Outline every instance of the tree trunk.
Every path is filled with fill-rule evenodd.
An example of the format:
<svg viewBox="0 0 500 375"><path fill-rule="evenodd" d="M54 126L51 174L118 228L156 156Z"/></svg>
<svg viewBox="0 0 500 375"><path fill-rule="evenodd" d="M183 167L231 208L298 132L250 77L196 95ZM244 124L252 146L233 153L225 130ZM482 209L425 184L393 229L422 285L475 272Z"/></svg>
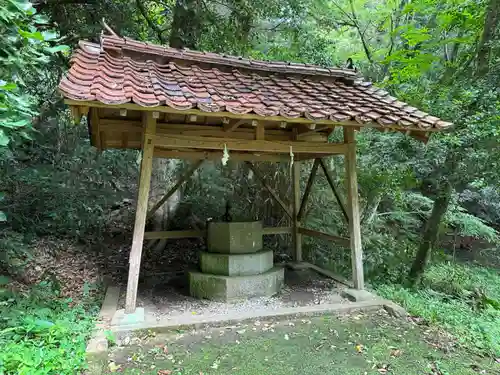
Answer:
<svg viewBox="0 0 500 375"><path fill-rule="evenodd" d="M382 200L383 196L382 192L378 192L369 197L369 198L365 207L362 217L361 223L364 225L369 225L372 223L376 216L378 208Z"/></svg>
<svg viewBox="0 0 500 375"><path fill-rule="evenodd" d="M443 189L434 200L433 208L430 216L427 222L423 235L422 241L411 269L409 275L409 282L412 287L419 282L427 264L430 258L432 248L433 248L438 238L439 229L442 219L448 208L452 191L450 183L447 180Z"/></svg>
<svg viewBox="0 0 500 375"><path fill-rule="evenodd" d="M169 42L170 46L174 48L185 48L196 49L197 44L201 35L202 27L202 19L199 13L203 5L201 1L197 0L176 0Z"/></svg>
<svg viewBox="0 0 500 375"><path fill-rule="evenodd" d="M490 0L487 9L486 7L484 27L480 43L479 44L477 56L477 67L476 74L479 76L485 76L489 71L490 58L492 46L492 42L495 38L495 36L500 20L500 0Z"/></svg>

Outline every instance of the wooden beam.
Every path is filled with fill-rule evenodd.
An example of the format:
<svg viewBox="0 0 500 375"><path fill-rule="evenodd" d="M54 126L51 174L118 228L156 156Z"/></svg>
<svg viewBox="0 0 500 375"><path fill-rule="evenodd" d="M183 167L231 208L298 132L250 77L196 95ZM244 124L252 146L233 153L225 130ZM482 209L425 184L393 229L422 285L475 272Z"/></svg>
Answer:
<svg viewBox="0 0 500 375"><path fill-rule="evenodd" d="M207 112L195 109L181 110L174 109L166 106L148 107L141 106L133 103L117 104L118 105L107 104L96 101L82 101L69 99L65 99L64 102L69 105L96 107L97 108L109 108L113 109L120 108L125 108L130 110L143 111L156 111L166 113L186 115L192 114L202 116L233 119L258 120L292 123L315 124L327 124L334 125L338 124L344 126L354 126L358 127L361 125L356 121L349 121L341 122L325 119L327 120L310 120L306 118L296 118L292 119L280 116L262 116L254 114L236 114L229 112ZM381 127L381 125L374 123L376 124L365 124L368 126Z"/></svg>
<svg viewBox="0 0 500 375"><path fill-rule="evenodd" d="M348 146L348 151L345 158L346 174L346 181L348 196L348 204L349 226L353 282L356 289L364 289L364 276L363 271L362 248L360 220L360 214L357 179L356 164L356 145L354 129L350 128L344 128L344 141Z"/></svg>
<svg viewBox="0 0 500 375"><path fill-rule="evenodd" d="M263 235L271 235L284 234L288 234L292 233L292 227L267 227L263 228Z"/></svg>
<svg viewBox="0 0 500 375"><path fill-rule="evenodd" d="M223 127L225 132L231 132L235 130L240 126L249 121L245 120L237 120L237 121L225 123L223 123Z"/></svg>
<svg viewBox="0 0 500 375"><path fill-rule="evenodd" d="M195 149L224 150L225 145L230 152L235 151L262 152L290 154L290 146L295 154L305 153L326 155L345 154L347 147L345 144L335 144L293 141L278 141L256 140L243 140L208 137L200 137L180 135L166 135L158 134L155 141L159 148L174 149L190 148Z"/></svg>
<svg viewBox="0 0 500 375"><path fill-rule="evenodd" d="M293 213L292 224L293 232L292 232L294 251L294 262L302 262L302 240L301 235L299 231L300 223L298 216L301 202L300 181L300 173L301 163L298 161L294 161L293 166L292 164L291 182L293 194Z"/></svg>
<svg viewBox="0 0 500 375"><path fill-rule="evenodd" d="M323 126L318 128L316 127L313 129L302 130L300 131L299 129L297 136L298 139L303 139L310 135L319 133L320 132L330 129L332 127L327 126Z"/></svg>
<svg viewBox="0 0 500 375"><path fill-rule="evenodd" d="M225 132L221 126L186 124L164 123L157 123L157 134L167 135L168 134L190 136L228 138L254 140L256 132L253 128L238 128L230 132ZM103 131L112 132L126 132L137 133L138 138L143 130L139 121L112 119L101 119L101 127ZM266 138L270 141L287 141L291 140L292 132L280 129L265 129ZM321 142L326 143L327 139L326 135L315 132L302 136L300 140L305 141Z"/></svg>
<svg viewBox="0 0 500 375"><path fill-rule="evenodd" d="M312 186L320 163L320 159L315 159L306 187L304 193L301 204L300 203L300 208L298 212L297 219L300 222L304 213L305 208L307 204Z"/></svg>
<svg viewBox="0 0 500 375"><path fill-rule="evenodd" d="M163 158L200 160L202 159L207 160L221 160L222 156L222 153L218 151L206 151L194 150L188 151L155 149L154 156ZM230 152L230 159L240 161L256 161L279 162L289 162L289 156L272 154L259 153L259 154L239 152Z"/></svg>
<svg viewBox="0 0 500 375"><path fill-rule="evenodd" d="M265 128L263 123L261 122L259 122L255 130L255 139L258 140L265 140Z"/></svg>
<svg viewBox="0 0 500 375"><path fill-rule="evenodd" d="M302 227L300 227L299 230L300 233L307 236L319 238L330 241L336 242L341 244L345 246L349 246L350 242L349 238L346 238L338 236L328 234L323 232L312 230Z"/></svg>
<svg viewBox="0 0 500 375"><path fill-rule="evenodd" d="M150 219L159 208L178 190L183 183L191 177L193 173L197 170L204 160L199 160L191 166L182 176L176 184L169 190L165 196L156 203L147 214L146 220Z"/></svg>
<svg viewBox="0 0 500 375"><path fill-rule="evenodd" d="M148 240L161 239L170 239L193 238L206 238L206 231L202 230L180 230L178 231L166 231L146 232L143 237ZM291 233L292 229L291 227L265 227L262 231L262 235L268 235L287 234Z"/></svg>
<svg viewBox="0 0 500 375"><path fill-rule="evenodd" d="M160 239L170 239L193 238L202 238L206 237L206 231L194 230L182 230L180 231L168 231L146 232L145 235L145 239L149 240Z"/></svg>
<svg viewBox="0 0 500 375"><path fill-rule="evenodd" d="M100 134L100 120L98 111L100 111L96 108L91 108L90 111L90 119L91 139L91 143L100 150L102 149L101 145Z"/></svg>
<svg viewBox="0 0 500 375"><path fill-rule="evenodd" d="M351 288L353 288L353 283L344 277L333 272L322 268L308 262L302 262L302 264L308 268L313 270L321 274L341 283Z"/></svg>
<svg viewBox="0 0 500 375"><path fill-rule="evenodd" d="M320 159L320 164L322 168L326 178L338 203L347 222L349 221L349 217L347 213L345 205L336 186L335 185L333 178L326 165L322 159Z"/></svg>
<svg viewBox="0 0 500 375"><path fill-rule="evenodd" d="M266 188L277 203L279 204L289 217L293 219L292 215L288 206L284 203L276 192L266 183L264 178L262 175L254 165L250 162L246 162L246 164L252 171L260 181L265 188Z"/></svg>
<svg viewBox="0 0 500 375"><path fill-rule="evenodd" d="M126 314L135 312L139 277L143 244L147 211L152 169L152 162L153 156L156 125L156 121L153 117L151 112L143 112L144 131L142 159L140 170L139 188L133 237L129 263L129 270L125 309Z"/></svg>

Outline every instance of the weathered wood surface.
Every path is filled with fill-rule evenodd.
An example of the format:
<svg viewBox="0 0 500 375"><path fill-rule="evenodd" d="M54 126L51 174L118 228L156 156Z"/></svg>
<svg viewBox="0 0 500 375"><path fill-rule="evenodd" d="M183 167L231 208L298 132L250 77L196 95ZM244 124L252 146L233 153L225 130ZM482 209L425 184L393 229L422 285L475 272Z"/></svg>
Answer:
<svg viewBox="0 0 500 375"><path fill-rule="evenodd" d="M143 118L145 131L144 132L143 149L139 181L139 188L134 229L133 238L129 262L129 270L125 309L126 313L132 313L135 311L142 252L149 195L152 169L152 160L153 158L156 121L153 117L151 112L144 112Z"/></svg>
<svg viewBox="0 0 500 375"><path fill-rule="evenodd" d="M348 147L348 151L345 158L346 170L346 181L348 196L348 209L351 255L353 281L355 289L364 289L364 278L363 269L362 250L359 201L356 166L356 145L354 129L350 128L344 128L344 140Z"/></svg>

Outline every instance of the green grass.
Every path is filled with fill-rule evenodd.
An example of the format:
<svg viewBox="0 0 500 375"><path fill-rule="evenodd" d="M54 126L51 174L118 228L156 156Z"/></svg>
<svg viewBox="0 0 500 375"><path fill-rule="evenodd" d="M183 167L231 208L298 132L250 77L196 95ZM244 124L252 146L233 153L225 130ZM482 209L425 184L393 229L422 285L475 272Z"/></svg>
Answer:
<svg viewBox="0 0 500 375"><path fill-rule="evenodd" d="M263 322L257 326L253 323L230 329L213 329L209 331L160 337L147 344L143 342L133 347L117 348L111 356L112 361L101 373L142 374L149 375L166 374L178 375L195 374L211 375L238 374L245 375L268 374L278 375L301 374L335 374L342 375L381 374L385 373L407 375L413 374L472 375L484 370L487 375L498 371L498 365L489 360L481 359L461 350L449 351L440 348L454 349L449 337L434 330L424 331L414 324L390 318L384 313L367 315L355 315L348 317L325 316L306 320L297 319L292 322L275 323L266 327Z"/></svg>
<svg viewBox="0 0 500 375"><path fill-rule="evenodd" d="M500 276L498 271L485 268L447 263L431 265L425 275L420 289L407 289L397 285L382 285L377 287L377 293L403 305L412 315L421 317L430 323L444 328L457 337L461 345L482 355L495 356L500 356Z"/></svg>
<svg viewBox="0 0 500 375"><path fill-rule="evenodd" d="M0 287L0 374L33 375L70 375L77 374L86 367L85 358L86 341L93 327L93 318L98 310L98 306L94 298L87 303L69 307L69 299L60 299L50 285L44 283L33 288L27 294L15 294Z"/></svg>

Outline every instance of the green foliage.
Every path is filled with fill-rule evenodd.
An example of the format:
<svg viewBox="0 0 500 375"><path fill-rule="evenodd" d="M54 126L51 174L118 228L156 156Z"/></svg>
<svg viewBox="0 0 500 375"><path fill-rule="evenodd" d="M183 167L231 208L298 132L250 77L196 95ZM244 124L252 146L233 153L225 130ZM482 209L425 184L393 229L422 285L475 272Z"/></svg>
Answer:
<svg viewBox="0 0 500 375"><path fill-rule="evenodd" d="M26 94L26 75L43 74L43 68L50 60L49 55L67 51L69 47L62 45L51 45L58 41L56 33L48 29L44 30L49 20L42 15L38 15L30 2L23 0L3 0L0 4L0 33L2 37L0 44L0 99L0 146L7 146L12 136L17 134L30 140L30 136L27 131L31 126L31 119L36 114L36 110L33 106L34 102L30 96Z"/></svg>
<svg viewBox="0 0 500 375"><path fill-rule="evenodd" d="M46 122L44 128L35 134L36 143L19 147L7 157L0 160L0 176L5 194L5 198L1 207L7 214L8 223L13 230L28 234L72 236L83 240L90 233L94 241L98 240L109 218L109 208L134 195L129 186L135 186L137 169L135 152L122 153L110 151L99 154L88 143L88 134L85 126L73 127L69 125L69 118L64 114Z"/></svg>
<svg viewBox="0 0 500 375"><path fill-rule="evenodd" d="M78 373L85 368L85 356L86 342L91 332L93 325L93 318L98 311L94 300L85 304L69 307L71 301L58 299L50 283L42 283L32 288L27 294L17 294L0 288L0 374L38 375L45 374L73 374Z"/></svg>
<svg viewBox="0 0 500 375"><path fill-rule="evenodd" d="M452 332L462 345L479 353L495 356L500 355L500 311L499 307L500 297L500 278L497 271L478 267L446 263L433 265L426 272L422 281L424 288L419 290L405 289L399 285L383 284L376 287L377 292L383 296L402 304L411 314L423 317L427 322L438 324Z"/></svg>

